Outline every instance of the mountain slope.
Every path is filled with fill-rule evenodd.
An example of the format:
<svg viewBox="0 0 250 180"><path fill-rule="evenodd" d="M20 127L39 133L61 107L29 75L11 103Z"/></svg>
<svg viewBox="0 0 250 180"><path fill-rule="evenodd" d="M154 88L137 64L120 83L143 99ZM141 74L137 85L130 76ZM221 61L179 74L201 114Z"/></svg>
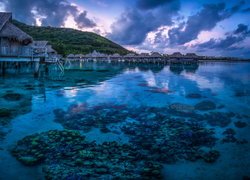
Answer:
<svg viewBox="0 0 250 180"><path fill-rule="evenodd" d="M117 53L122 54L126 54L130 52L118 44L117 44L101 36L91 32L85 32L68 28L43 27L34 26L30 26L17 21L13 19L13 24L14 24L28 34L32 36L34 40L47 40L59 54L65 55L70 54L85 54L90 53L96 50L102 53L110 54Z"/></svg>

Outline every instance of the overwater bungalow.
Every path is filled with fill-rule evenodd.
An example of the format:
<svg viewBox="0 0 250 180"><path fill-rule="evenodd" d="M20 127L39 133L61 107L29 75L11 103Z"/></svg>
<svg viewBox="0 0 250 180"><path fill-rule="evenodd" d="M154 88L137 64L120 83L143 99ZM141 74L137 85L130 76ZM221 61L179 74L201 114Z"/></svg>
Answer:
<svg viewBox="0 0 250 180"><path fill-rule="evenodd" d="M113 54L110 56L116 58L121 58L121 55L117 53Z"/></svg>
<svg viewBox="0 0 250 180"><path fill-rule="evenodd" d="M136 54L132 53L129 53L124 56L124 57L128 58L132 58L136 57Z"/></svg>
<svg viewBox="0 0 250 180"><path fill-rule="evenodd" d="M57 51L51 47L53 46L51 45L47 45L46 47L48 55L53 55L57 54Z"/></svg>
<svg viewBox="0 0 250 180"><path fill-rule="evenodd" d="M194 53L186 53L185 57L196 58L198 56Z"/></svg>
<svg viewBox="0 0 250 180"><path fill-rule="evenodd" d="M171 55L170 56L170 57L179 58L185 56L179 52L175 52Z"/></svg>
<svg viewBox="0 0 250 180"><path fill-rule="evenodd" d="M67 57L68 60L74 60L75 59L75 55L73 54L69 54Z"/></svg>
<svg viewBox="0 0 250 180"><path fill-rule="evenodd" d="M84 56L83 54L77 54L73 57L77 60L81 60Z"/></svg>
<svg viewBox="0 0 250 180"><path fill-rule="evenodd" d="M85 55L85 58L94 58L106 56L107 55L101 54L103 53L97 52L95 49L93 52Z"/></svg>
<svg viewBox="0 0 250 180"><path fill-rule="evenodd" d="M142 53L138 56L145 57L149 57L151 55L148 53Z"/></svg>
<svg viewBox="0 0 250 180"><path fill-rule="evenodd" d="M95 50L91 53L92 58L93 57L97 57L100 53Z"/></svg>
<svg viewBox="0 0 250 180"><path fill-rule="evenodd" d="M58 58L57 53L47 41L34 41L32 37L20 29L12 23L12 13L6 12L0 12L0 60L1 74L4 75L7 69L13 69L13 67L20 70L23 63L25 65L30 64L29 68L34 69L34 75L37 77L39 73L39 69L40 63L60 63Z"/></svg>
<svg viewBox="0 0 250 180"><path fill-rule="evenodd" d="M46 57L47 55L47 49L46 47L48 43L48 41L33 41L33 43L31 45L34 50L33 53L34 51L34 56L41 57Z"/></svg>
<svg viewBox="0 0 250 180"><path fill-rule="evenodd" d="M140 53L142 54L138 54L137 57L137 58L141 59L150 57L150 55L146 53Z"/></svg>
<svg viewBox="0 0 250 180"><path fill-rule="evenodd" d="M33 58L33 50L31 46L33 39L31 36L24 32L13 24L12 23L12 13L0 12L0 61L23 61L38 60Z"/></svg>
<svg viewBox="0 0 250 180"><path fill-rule="evenodd" d="M57 51L53 49L51 45L48 44L48 41L33 41L33 43L31 45L33 49L33 56L35 57L39 57L40 59L40 61L45 62L45 61L48 62L56 61L56 60L58 57Z"/></svg>
<svg viewBox="0 0 250 180"><path fill-rule="evenodd" d="M123 55L122 57L119 53L115 53L111 55L109 55L107 59L108 59L108 61L112 60L113 61L125 61L123 59Z"/></svg>
<svg viewBox="0 0 250 180"><path fill-rule="evenodd" d="M152 52L150 56L154 58L161 58L162 56L160 53L156 52Z"/></svg>

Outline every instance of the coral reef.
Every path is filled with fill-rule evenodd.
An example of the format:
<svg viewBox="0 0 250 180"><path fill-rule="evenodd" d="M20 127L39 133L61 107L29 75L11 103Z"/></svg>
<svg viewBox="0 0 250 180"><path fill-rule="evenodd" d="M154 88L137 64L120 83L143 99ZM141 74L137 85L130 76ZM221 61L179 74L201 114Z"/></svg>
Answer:
<svg viewBox="0 0 250 180"><path fill-rule="evenodd" d="M26 165L30 165L43 164L43 171L45 174L46 179L82 179L86 178L113 179L162 179L161 172L162 165L156 162L151 160L146 156L144 156L132 146L128 144L121 145L116 142L106 142L102 144L97 144L94 142L88 142L79 132L66 130L60 131L54 130L25 137L23 140L18 141L17 145L13 148L12 153L19 161Z"/></svg>
<svg viewBox="0 0 250 180"><path fill-rule="evenodd" d="M93 107L89 107L85 104L76 104L78 105L74 105L70 106L66 112L61 109L58 109L54 111L54 112L56 116L56 122L57 122L61 123L64 127L68 129L79 130L85 130L83 131L88 132L93 128L100 128L102 132L109 132L108 125L125 121L125 120L128 116L133 117L137 115L135 111L133 111L129 112L129 116L125 105L105 104L101 104Z"/></svg>
<svg viewBox="0 0 250 180"><path fill-rule="evenodd" d="M236 97L245 97L250 95L250 90L248 89L236 89L234 95Z"/></svg>
<svg viewBox="0 0 250 180"><path fill-rule="evenodd" d="M11 115L11 111L8 109L4 108L0 108L0 115L1 119L3 117L10 117Z"/></svg>
<svg viewBox="0 0 250 180"><path fill-rule="evenodd" d="M205 111L212 110L216 109L216 104L213 102L209 100L203 100L205 101L201 101L201 102L196 104L195 107L196 110Z"/></svg>
<svg viewBox="0 0 250 180"><path fill-rule="evenodd" d="M232 120L231 118L235 116L233 113L219 112L210 112L206 114L205 113L202 117L201 115L202 119L202 120L206 120L209 125L213 126L224 127L228 126L231 122Z"/></svg>
<svg viewBox="0 0 250 180"><path fill-rule="evenodd" d="M235 130L231 129L233 128L228 128L223 132L223 136L224 135L226 136L222 139L222 143L231 143L244 144L248 143L248 141L244 139L240 140L235 137L236 133Z"/></svg>
<svg viewBox="0 0 250 180"><path fill-rule="evenodd" d="M205 146L212 147L216 144L216 139L212 130L204 128L202 124L197 122L187 121L180 119L169 118L163 119L159 119L156 115L156 117L146 121L144 118L140 119L138 122L128 123L122 127L122 131L130 137L130 142L136 146L137 148L141 149L141 153L149 156L153 159L165 163L171 163L175 162L179 159L184 159L194 161L202 158L199 149Z"/></svg>
<svg viewBox="0 0 250 180"><path fill-rule="evenodd" d="M185 115L194 113L194 107L190 105L186 104L178 103L174 103L170 105L169 108L170 112L172 113L182 115L180 114Z"/></svg>
<svg viewBox="0 0 250 180"><path fill-rule="evenodd" d="M0 108L0 125L7 125L8 124L10 120L8 119L10 119L12 115L12 111L10 109L4 108Z"/></svg>
<svg viewBox="0 0 250 180"><path fill-rule="evenodd" d="M3 98L8 101L18 101L22 99L23 95L22 95L18 93L8 93L4 95Z"/></svg>
<svg viewBox="0 0 250 180"><path fill-rule="evenodd" d="M235 124L234 125L238 128L243 128L247 126L247 123L242 121L237 121L233 123Z"/></svg>
<svg viewBox="0 0 250 180"><path fill-rule="evenodd" d="M202 95L198 93L189 93L191 94L187 94L186 97L187 98L194 99L198 99L202 98Z"/></svg>
<svg viewBox="0 0 250 180"><path fill-rule="evenodd" d="M220 153L213 148L217 141L213 130L206 127L204 121L194 118L196 116L203 117L194 113L192 117L188 117L173 118L171 113L192 114L194 109L193 107L185 104L176 103L164 108L146 107L142 107L132 108L125 105L109 104L101 104L91 107L86 104L76 104L72 105L65 111L61 109L55 109L56 121L60 123L66 128L71 130L56 131L56 130L28 136L18 142L16 146L13 148L12 153L19 161L26 165L33 165L42 164L46 179L80 179L84 178L107 179L162 179L161 172L163 163L174 163L181 159L190 161L203 160L208 163L213 163L219 158ZM124 144L116 142L105 142L101 144L94 142L87 141L84 136L80 134L80 130L87 132L94 128L98 128L104 133L109 132L114 133L112 126L115 126L118 133L122 133L129 138L129 142ZM203 150L206 146L208 150Z"/></svg>

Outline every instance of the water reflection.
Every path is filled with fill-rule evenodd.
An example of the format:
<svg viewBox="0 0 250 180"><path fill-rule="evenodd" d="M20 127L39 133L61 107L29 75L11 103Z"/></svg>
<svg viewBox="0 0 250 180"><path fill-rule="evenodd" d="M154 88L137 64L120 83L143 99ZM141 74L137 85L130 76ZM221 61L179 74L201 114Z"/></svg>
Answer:
<svg viewBox="0 0 250 180"><path fill-rule="evenodd" d="M142 64L127 64L83 63L77 64L71 63L71 69L66 70L64 79L57 79L52 76L42 79L34 80L28 77L19 77L21 81L30 81L26 84L15 84L16 78L1 79L1 95L0 101L2 105L4 95L25 89L25 94L29 94L31 104L27 102L31 112L25 112L12 120L8 127L3 126L11 131L4 135L1 146L4 150L0 152L3 157L3 162L0 166L0 179L9 179L14 169L19 169L21 175L23 179L37 179L30 167L20 166L17 161L25 165L39 165L43 166L43 171L35 171L41 176L53 177L59 179L72 179L91 178L108 179L112 178L123 179L188 179L221 179L225 178L240 179L249 174L249 125L250 109L248 105L250 101L249 94L250 84L248 80L250 64L237 64L233 66L229 64L185 64L173 64L164 66L155 64L150 65ZM7 150L11 144L12 154ZM18 95L9 96L18 99ZM201 167L202 171L197 171L197 167ZM8 101L4 103L12 104L14 102ZM213 173L219 169L224 171ZM42 97L46 95L46 102ZM33 134L25 138L21 138Z"/></svg>
<svg viewBox="0 0 250 180"><path fill-rule="evenodd" d="M199 64L197 63L192 63L188 64L170 64L170 68L169 68L172 73L173 71L173 73L178 75L182 73L184 71L188 73L194 73L198 70L199 66Z"/></svg>

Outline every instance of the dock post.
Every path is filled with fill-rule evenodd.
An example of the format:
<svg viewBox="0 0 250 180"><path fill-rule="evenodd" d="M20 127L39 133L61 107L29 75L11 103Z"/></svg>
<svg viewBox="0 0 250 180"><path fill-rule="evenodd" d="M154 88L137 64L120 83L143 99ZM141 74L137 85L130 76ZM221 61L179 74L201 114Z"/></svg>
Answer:
<svg viewBox="0 0 250 180"><path fill-rule="evenodd" d="M47 62L45 65L45 75L48 76L49 74L49 68Z"/></svg>
<svg viewBox="0 0 250 180"><path fill-rule="evenodd" d="M5 62L3 60L2 65L2 75L4 76L6 71L5 66Z"/></svg>
<svg viewBox="0 0 250 180"><path fill-rule="evenodd" d="M35 62L34 74L34 78L38 78L39 76L39 62L37 62L39 61Z"/></svg>

